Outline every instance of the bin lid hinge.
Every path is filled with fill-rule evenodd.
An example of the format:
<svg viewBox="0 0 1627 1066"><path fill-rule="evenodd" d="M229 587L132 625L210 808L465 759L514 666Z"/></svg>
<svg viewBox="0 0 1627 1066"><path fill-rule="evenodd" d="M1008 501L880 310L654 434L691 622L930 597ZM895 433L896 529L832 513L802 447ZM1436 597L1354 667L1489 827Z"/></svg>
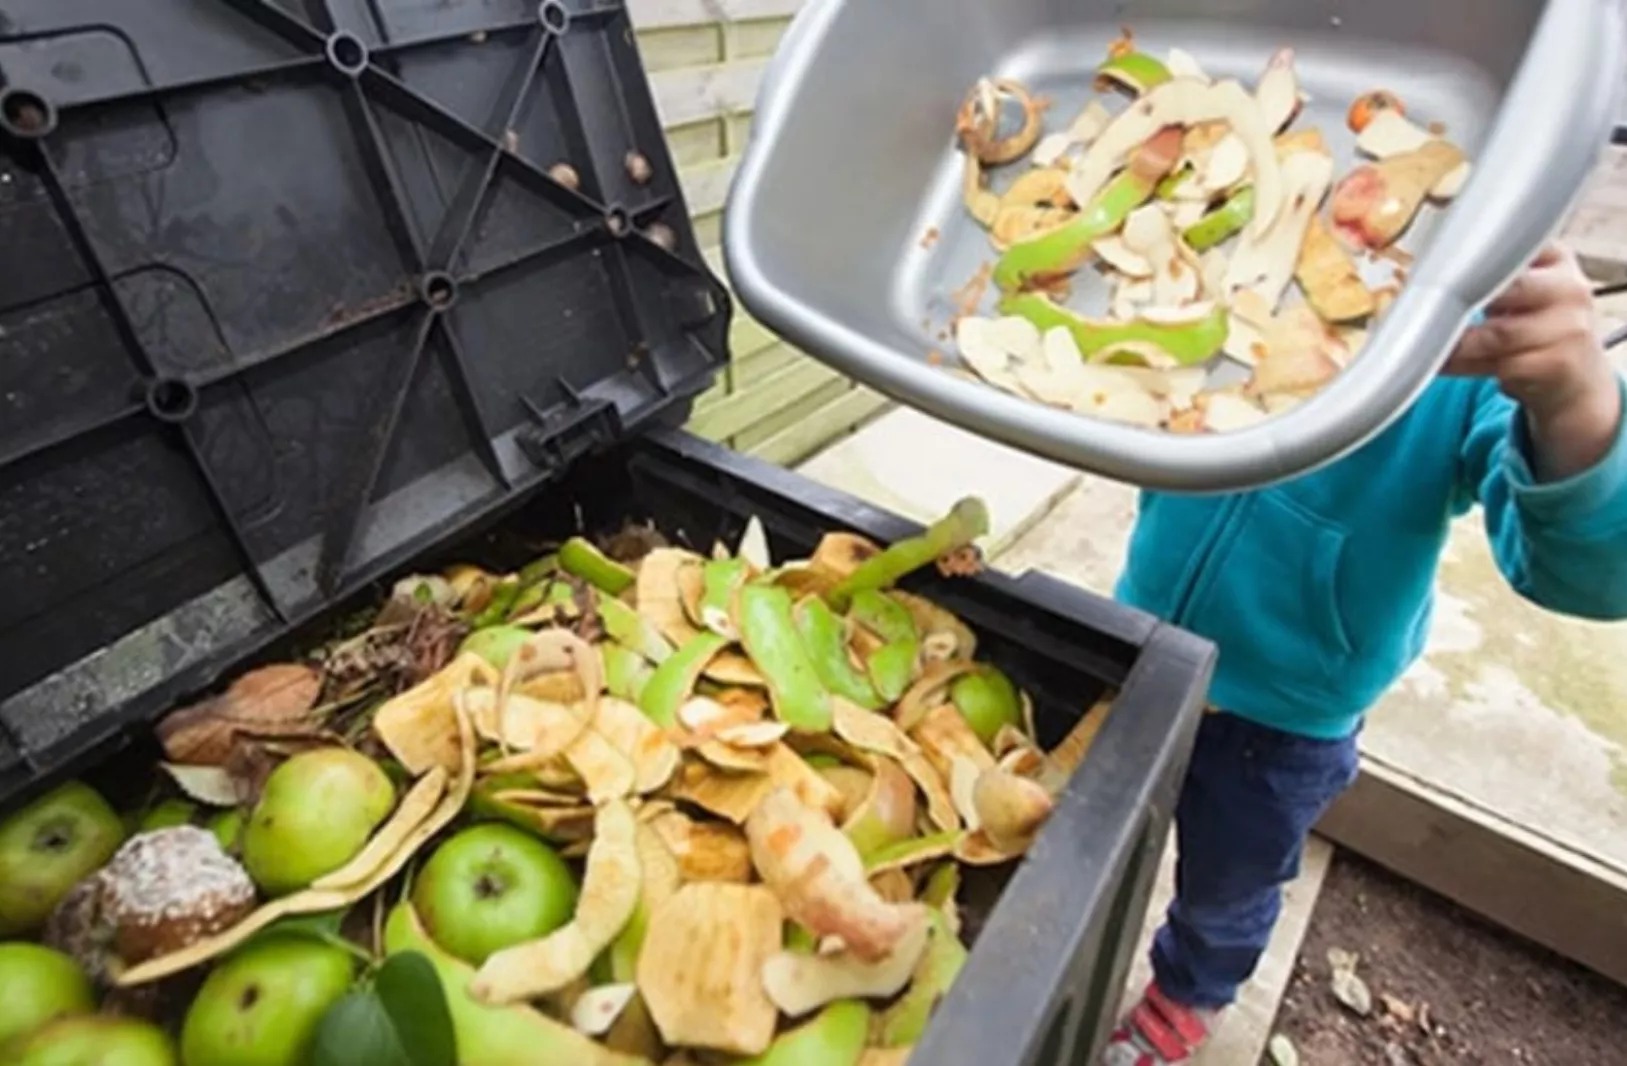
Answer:
<svg viewBox="0 0 1627 1066"><path fill-rule="evenodd" d="M562 474L581 458L615 444L623 438L624 429L619 410L609 400L588 396L560 379L557 384L567 398L566 402L545 410L528 397L522 396L520 400L534 421L516 430L515 440L520 450L545 478L551 480Z"/></svg>

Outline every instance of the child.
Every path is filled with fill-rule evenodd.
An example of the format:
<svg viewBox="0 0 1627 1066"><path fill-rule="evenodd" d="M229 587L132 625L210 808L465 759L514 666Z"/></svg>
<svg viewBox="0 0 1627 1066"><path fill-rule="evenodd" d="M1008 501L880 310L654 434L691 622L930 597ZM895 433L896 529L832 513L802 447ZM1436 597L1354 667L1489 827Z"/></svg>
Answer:
<svg viewBox="0 0 1627 1066"><path fill-rule="evenodd" d="M1295 875L1309 829L1357 774L1357 735L1364 712L1421 652L1430 622L1433 582L1451 519L1479 502L1498 566L1518 593L1550 610L1593 619L1627 618L1627 436L1623 430L1624 385L1601 346L1588 282L1570 253L1550 247L1487 309L1484 323L1470 328L1436 380L1408 413L1358 452L1299 479L1247 494L1196 497L1144 492L1117 598L1216 641L1220 654L1210 693L1216 712L1204 715L1177 811L1177 893L1152 949L1154 980L1110 1041L1102 1066L1158 1066L1189 1061L1262 955L1281 907L1281 886Z"/></svg>

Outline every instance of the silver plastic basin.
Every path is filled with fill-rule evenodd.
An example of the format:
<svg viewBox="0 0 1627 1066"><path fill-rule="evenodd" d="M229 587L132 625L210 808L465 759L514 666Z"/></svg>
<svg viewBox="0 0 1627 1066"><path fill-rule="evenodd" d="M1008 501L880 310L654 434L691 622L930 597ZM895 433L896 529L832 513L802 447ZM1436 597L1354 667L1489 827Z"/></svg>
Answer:
<svg viewBox="0 0 1627 1066"><path fill-rule="evenodd" d="M1620 95L1627 30L1620 0L1179 0L1109 3L1099 0L810 0L794 22L763 80L753 132L724 216L726 268L744 308L810 354L898 400L987 436L1076 467L1148 487L1190 491L1232 490L1273 483L1329 462L1377 434L1408 407L1435 374L1473 311L1496 294L1562 222L1607 139ZM1260 425L1224 435L1182 436L1118 424L1044 406L942 371L928 353L953 351L944 336L956 291L992 256L986 238L959 203L960 157L953 140L954 112L981 75L1012 76L1054 99L1057 116L1072 116L1087 98L1094 68L1125 24L1149 52L1184 47L1213 75L1255 80L1274 49L1291 46L1309 106L1295 127L1319 126L1341 162L1354 156L1343 113L1354 95L1377 87L1397 92L1420 119L1442 122L1474 160L1473 178L1450 209L1415 227L1406 249L1418 256L1406 288L1350 368L1316 398Z"/></svg>

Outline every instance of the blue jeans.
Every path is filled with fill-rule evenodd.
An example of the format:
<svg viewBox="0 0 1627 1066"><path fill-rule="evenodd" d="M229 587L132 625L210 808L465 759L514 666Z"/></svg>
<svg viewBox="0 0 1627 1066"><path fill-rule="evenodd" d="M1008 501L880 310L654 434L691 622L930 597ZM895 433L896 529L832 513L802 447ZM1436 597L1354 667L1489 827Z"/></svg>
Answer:
<svg viewBox="0 0 1627 1066"><path fill-rule="evenodd" d="M1152 948L1153 971L1160 989L1172 1000L1191 1007L1212 1008L1230 1004L1264 953L1281 908L1283 885L1296 877L1308 832L1331 802L1355 780L1358 756L1356 735L1337 741L1294 736L1223 712L1204 715L1176 812L1178 854L1175 897Z"/></svg>

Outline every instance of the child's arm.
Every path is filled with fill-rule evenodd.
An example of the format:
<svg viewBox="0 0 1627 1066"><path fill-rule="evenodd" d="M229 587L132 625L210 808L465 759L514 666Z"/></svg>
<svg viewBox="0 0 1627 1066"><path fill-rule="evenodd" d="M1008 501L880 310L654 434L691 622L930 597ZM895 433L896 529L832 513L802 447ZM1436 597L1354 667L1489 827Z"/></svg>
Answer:
<svg viewBox="0 0 1627 1066"><path fill-rule="evenodd" d="M1448 374L1494 378L1499 389L1486 388L1465 442L1465 474L1485 510L1487 527L1498 564L1517 591L1545 607L1590 618L1627 618L1627 433L1623 427L1624 384L1600 345L1589 284L1572 257L1561 249L1548 249L1487 311L1486 323L1470 330L1445 368Z"/></svg>

